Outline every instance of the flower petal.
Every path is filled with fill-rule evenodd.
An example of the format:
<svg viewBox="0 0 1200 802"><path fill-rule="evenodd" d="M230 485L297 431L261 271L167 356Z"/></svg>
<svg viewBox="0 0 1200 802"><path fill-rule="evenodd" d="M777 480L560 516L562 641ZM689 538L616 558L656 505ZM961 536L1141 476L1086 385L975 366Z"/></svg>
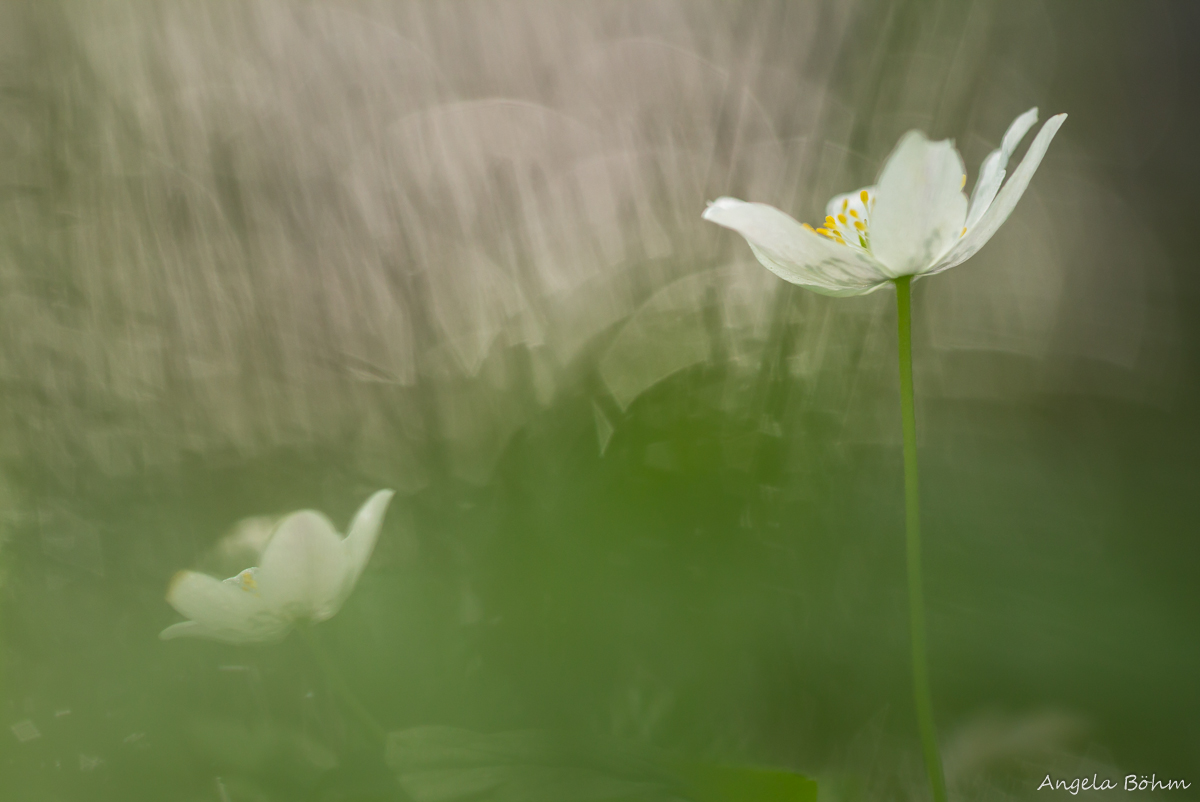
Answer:
<svg viewBox="0 0 1200 802"><path fill-rule="evenodd" d="M904 135L885 165L879 179L877 196L870 222L871 249L875 258L884 265L890 277L917 274L936 262L958 239L966 217L967 201L961 190L964 171L962 159L949 140L931 142L919 131L913 130Z"/></svg>
<svg viewBox="0 0 1200 802"><path fill-rule="evenodd" d="M955 246L930 270L926 271L927 275L935 274L960 264L980 250L1008 218L1026 189L1055 135L1066 118L1067 114L1059 114L1049 119L1043 126L1031 144L1025 156L1008 181L1001 187L995 199L976 226L968 230Z"/></svg>
<svg viewBox="0 0 1200 802"><path fill-rule="evenodd" d="M393 490L380 490L371 496L362 506L356 514L352 522L347 535L341 542L341 546L346 567L337 607L349 596L362 573L371 555L380 530L385 513L394 494Z"/></svg>
<svg viewBox="0 0 1200 802"><path fill-rule="evenodd" d="M704 219L734 230L743 236L760 262L781 278L822 294L837 296L861 295L870 292L887 282L888 277L878 265L866 255L828 239L805 228L793 218L776 208L765 204L744 202L730 197L722 197L711 203L702 215Z"/></svg>
<svg viewBox="0 0 1200 802"><path fill-rule="evenodd" d="M1000 147L989 154L982 163L972 195L965 225L969 229L976 224L992 203L1005 175L1008 160L1027 132L1037 122L1038 108L1034 107L1016 118L1005 133Z"/></svg>
<svg viewBox="0 0 1200 802"><path fill-rule="evenodd" d="M289 623L274 613L257 594L244 590L241 586L193 571L181 571L173 578L166 599L177 611L192 620L168 627L159 636L164 639L189 636L235 643L274 640L285 634Z"/></svg>
<svg viewBox="0 0 1200 802"><path fill-rule="evenodd" d="M172 625L164 629L159 636L161 640L168 640L183 637L193 637L213 639L212 632L209 628L195 621L189 620Z"/></svg>
<svg viewBox="0 0 1200 802"><path fill-rule="evenodd" d="M184 621L166 628L160 634L160 639L165 640L187 637L211 640L234 644L240 644L262 642L276 642L283 639L290 627L290 623L271 616L263 616L259 621L262 625L246 629L226 630L219 630L196 621Z"/></svg>
<svg viewBox="0 0 1200 802"><path fill-rule="evenodd" d="M264 551L261 566L255 576L260 594L267 606L286 619L307 618L317 621L333 616L346 571L346 562L339 537L328 519L316 511L306 510L293 513L282 521Z"/></svg>

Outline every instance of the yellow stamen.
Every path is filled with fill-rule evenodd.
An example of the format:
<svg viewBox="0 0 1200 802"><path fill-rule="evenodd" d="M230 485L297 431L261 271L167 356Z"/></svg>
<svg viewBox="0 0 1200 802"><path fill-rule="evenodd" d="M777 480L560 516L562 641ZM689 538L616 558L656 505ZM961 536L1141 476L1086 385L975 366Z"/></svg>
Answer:
<svg viewBox="0 0 1200 802"><path fill-rule="evenodd" d="M964 226L961 232L960 233L960 238L965 235L966 231L967 231L967 227Z"/></svg>
<svg viewBox="0 0 1200 802"><path fill-rule="evenodd" d="M252 569L245 569L237 575L236 579L242 590L249 592L257 592L257 583L254 577Z"/></svg>
<svg viewBox="0 0 1200 802"><path fill-rule="evenodd" d="M842 211L845 212L848 207L848 199L844 199L842 205Z"/></svg>
<svg viewBox="0 0 1200 802"><path fill-rule="evenodd" d="M860 193L860 199L865 206L868 202L869 198L869 194L867 190L862 190Z"/></svg>
<svg viewBox="0 0 1200 802"><path fill-rule="evenodd" d="M810 231L814 231L813 227L809 224L805 222L806 223L802 223L802 227Z"/></svg>
<svg viewBox="0 0 1200 802"><path fill-rule="evenodd" d="M817 228L816 233L828 236L830 232L827 229L823 228Z"/></svg>
<svg viewBox="0 0 1200 802"><path fill-rule="evenodd" d="M836 217L840 223L844 225L848 224L848 220L844 214L840 214Z"/></svg>
<svg viewBox="0 0 1200 802"><path fill-rule="evenodd" d="M860 217L859 216L856 210L851 209L849 212L850 216L856 219Z"/></svg>
<svg viewBox="0 0 1200 802"><path fill-rule="evenodd" d="M960 189L965 188L965 185L967 178L966 174L963 174L960 186Z"/></svg>
<svg viewBox="0 0 1200 802"><path fill-rule="evenodd" d="M853 226L859 231L864 231L866 227L862 222L856 221Z"/></svg>
<svg viewBox="0 0 1200 802"><path fill-rule="evenodd" d="M837 224L836 220L831 216L827 216L825 219L825 226L831 229L836 228Z"/></svg>

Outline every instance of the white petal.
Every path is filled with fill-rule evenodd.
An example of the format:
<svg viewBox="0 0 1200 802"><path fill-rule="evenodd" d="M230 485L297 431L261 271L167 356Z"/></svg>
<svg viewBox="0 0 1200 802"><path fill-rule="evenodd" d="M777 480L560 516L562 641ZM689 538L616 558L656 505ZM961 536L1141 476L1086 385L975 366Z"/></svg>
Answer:
<svg viewBox="0 0 1200 802"><path fill-rule="evenodd" d="M1026 189L1055 135L1066 118L1067 114L1059 114L1049 119L1043 126L1031 144L1023 160L999 191L994 201L976 225L968 230L954 247L926 274L934 274L958 265L978 252L1008 218Z"/></svg>
<svg viewBox="0 0 1200 802"><path fill-rule="evenodd" d="M265 616L254 620L258 623L245 628L219 630L194 621L185 621L166 628L160 634L160 639L165 640L188 637L219 641L234 644L261 642L278 642L286 634L290 626L287 622L272 616Z"/></svg>
<svg viewBox="0 0 1200 802"><path fill-rule="evenodd" d="M966 222L968 229L976 224L993 201L1005 175L1008 160L1027 132L1037 121L1038 109L1034 107L1016 118L1006 132L1002 140L1001 147L991 152L982 163L972 195Z"/></svg>
<svg viewBox="0 0 1200 802"><path fill-rule="evenodd" d="M934 264L959 237L966 217L967 201L961 190L964 170L961 158L949 140L931 142L920 131L911 131L904 135L885 165L877 185L877 195L870 221L871 250L875 258L883 264L891 277L916 274Z"/></svg>
<svg viewBox="0 0 1200 802"><path fill-rule="evenodd" d="M314 511L306 510L291 514L282 521L264 551L261 565L255 577L262 598L268 607L288 619L307 618L318 621L333 616L346 571L346 563L339 537L326 517Z"/></svg>
<svg viewBox="0 0 1200 802"><path fill-rule="evenodd" d="M167 628L159 636L164 639L189 636L238 643L278 639L286 632L288 622L273 613L260 596L237 585L198 572L184 571L176 574L168 591L167 600L174 608L190 620Z"/></svg>
<svg viewBox="0 0 1200 802"><path fill-rule="evenodd" d="M743 236L760 262L781 278L822 294L837 296L861 295L870 292L887 282L888 276L868 256L808 230L784 212L765 204L744 202L730 197L722 197L711 203L702 215L704 219L734 230Z"/></svg>
<svg viewBox="0 0 1200 802"><path fill-rule="evenodd" d="M337 605L338 607L348 597L370 558L389 504L394 495L393 490L380 490L371 496L362 506L354 517L346 537L341 544L346 565L346 569Z"/></svg>
<svg viewBox="0 0 1200 802"><path fill-rule="evenodd" d="M212 639L212 630L195 621L185 621L170 626L164 629L160 634L160 639L167 640L183 637L195 637Z"/></svg>

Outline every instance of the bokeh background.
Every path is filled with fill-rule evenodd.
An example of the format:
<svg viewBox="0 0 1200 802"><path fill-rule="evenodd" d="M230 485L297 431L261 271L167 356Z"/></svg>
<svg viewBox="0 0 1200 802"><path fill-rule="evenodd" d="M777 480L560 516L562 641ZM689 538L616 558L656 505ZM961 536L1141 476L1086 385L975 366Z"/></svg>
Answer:
<svg viewBox="0 0 1200 802"><path fill-rule="evenodd" d="M1037 799L1042 777L1155 775L1200 783L1200 543L1194 514L1200 468L1196 215L1200 6L1146 0L898 0L894 2L383 2L13 0L0 6L0 798L18 800L283 800L356 798L325 781L351 762L353 729L294 639L261 648L156 639L178 617L162 597L179 568L234 573L220 542L243 518L316 507L342 526L372 490L398 489L374 558L347 607L315 633L387 730L444 725L485 733L527 729L689 759L793 768L819 780L822 800L926 799L909 690L893 294L829 300L785 284L755 264L742 238L700 220L705 201L726 194L771 203L811 222L831 195L870 183L899 135L913 127L956 140L971 173L1020 111L1071 114L1012 219L977 258L915 288L915 344L932 682L954 799Z"/></svg>

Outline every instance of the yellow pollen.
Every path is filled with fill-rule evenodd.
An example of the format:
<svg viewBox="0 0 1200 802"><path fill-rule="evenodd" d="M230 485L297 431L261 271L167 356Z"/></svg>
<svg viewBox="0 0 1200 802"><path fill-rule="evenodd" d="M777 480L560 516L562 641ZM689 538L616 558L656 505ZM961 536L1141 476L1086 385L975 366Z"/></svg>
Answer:
<svg viewBox="0 0 1200 802"><path fill-rule="evenodd" d="M813 227L809 224L805 222L806 223L802 223L802 227L810 231L814 231Z"/></svg>
<svg viewBox="0 0 1200 802"><path fill-rule="evenodd" d="M825 221L825 225L830 228L836 228L836 220L831 216L826 216Z"/></svg>
<svg viewBox="0 0 1200 802"><path fill-rule="evenodd" d="M816 233L824 235L829 235L830 232L827 229L823 228L817 228Z"/></svg>
<svg viewBox="0 0 1200 802"><path fill-rule="evenodd" d="M848 223L846 216L843 214L838 214L837 218L840 223L844 225Z"/></svg>
<svg viewBox="0 0 1200 802"><path fill-rule="evenodd" d="M257 592L257 583L253 575L252 569L245 569L237 575L238 584L243 591L250 592Z"/></svg>
<svg viewBox="0 0 1200 802"><path fill-rule="evenodd" d="M967 230L967 226L966 228L965 225L960 233L960 237L964 236Z"/></svg>
<svg viewBox="0 0 1200 802"><path fill-rule="evenodd" d="M845 212L848 207L848 199L844 199L843 202L842 207L842 211Z"/></svg>
<svg viewBox="0 0 1200 802"><path fill-rule="evenodd" d="M866 227L862 222L856 221L853 226L859 231L864 231Z"/></svg>
<svg viewBox="0 0 1200 802"><path fill-rule="evenodd" d="M856 210L851 209L849 212L850 216L856 219L860 217L859 216Z"/></svg>
<svg viewBox="0 0 1200 802"><path fill-rule="evenodd" d="M860 193L860 199L865 206L868 202L869 198L869 194L867 190L861 190Z"/></svg>
<svg viewBox="0 0 1200 802"><path fill-rule="evenodd" d="M963 174L961 180L960 189L965 188L965 185L967 178L966 174Z"/></svg>

